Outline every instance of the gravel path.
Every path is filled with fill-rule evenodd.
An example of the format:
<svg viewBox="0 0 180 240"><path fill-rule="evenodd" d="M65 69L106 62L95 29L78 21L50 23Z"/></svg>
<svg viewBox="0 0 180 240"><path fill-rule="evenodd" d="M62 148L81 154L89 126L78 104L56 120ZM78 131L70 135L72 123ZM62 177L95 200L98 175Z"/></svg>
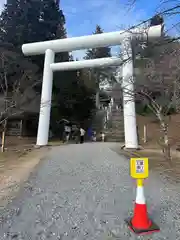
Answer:
<svg viewBox="0 0 180 240"><path fill-rule="evenodd" d="M133 200L135 197L135 186L133 180L129 177L128 160L111 150L117 144L109 143L86 143L82 145L68 145L57 147L50 151L46 159L42 161L16 199L2 213L0 219L0 239L31 240L41 239L64 240L88 240L92 239L97 240L119 239L126 240L142 239L151 240L160 240L164 239L175 240L180 240L180 196L177 190L180 186L167 185L165 180L161 179L152 172L150 177L146 182L146 194L149 212L155 221L161 228L161 232L148 236L144 236L138 237L131 233L124 222L124 219L130 215L133 208Z"/></svg>

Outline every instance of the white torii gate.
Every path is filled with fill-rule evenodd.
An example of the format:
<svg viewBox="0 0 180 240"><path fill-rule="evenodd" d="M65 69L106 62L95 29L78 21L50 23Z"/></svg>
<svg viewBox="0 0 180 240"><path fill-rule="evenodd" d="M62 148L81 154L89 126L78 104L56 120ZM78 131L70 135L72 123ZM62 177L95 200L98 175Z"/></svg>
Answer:
<svg viewBox="0 0 180 240"><path fill-rule="evenodd" d="M63 39L40 42L24 44L22 47L22 51L26 56L45 54L42 88L39 121L37 139L36 145L43 146L48 144L49 127L50 121L51 101L52 93L53 71L59 71L77 69L109 66L114 65L118 66L123 59L124 63L122 73L123 82L122 84L126 89L123 94L124 108L125 147L137 149L138 145L136 123L135 103L132 94L128 94L127 89L132 93L134 92L133 75L133 69L132 48L131 41L135 38L144 41L148 39L152 40L161 36L162 32L162 25L158 25L145 29L134 29L130 31L121 31L85 36ZM54 63L55 53L93 48L117 45L122 44L122 59L118 58L105 58L99 59L78 61L72 62Z"/></svg>

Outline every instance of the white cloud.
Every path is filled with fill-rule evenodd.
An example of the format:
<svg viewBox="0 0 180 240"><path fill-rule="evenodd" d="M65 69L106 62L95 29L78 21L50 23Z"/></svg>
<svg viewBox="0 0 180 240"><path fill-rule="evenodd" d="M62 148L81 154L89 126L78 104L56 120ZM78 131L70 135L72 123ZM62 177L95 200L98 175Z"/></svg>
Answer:
<svg viewBox="0 0 180 240"><path fill-rule="evenodd" d="M4 0L0 0L0 10L1 12L3 8L5 3L7 2Z"/></svg>
<svg viewBox="0 0 180 240"><path fill-rule="evenodd" d="M114 4L110 4L113 2L109 1L106 1L106 4L102 6L101 7L100 13L101 13L99 20L99 24L103 27L105 31L113 31L120 30L128 28L128 27L136 24L142 20L146 15L146 13L142 10L138 9L138 13L134 8L129 9L129 12L126 6L125 5L118 2L114 1Z"/></svg>
<svg viewBox="0 0 180 240"><path fill-rule="evenodd" d="M78 21L79 18L81 18L81 23L77 27L78 32L81 28L83 32L83 30L90 26L90 22L101 25L104 29L104 31L113 31L128 27L129 25L133 25L146 17L146 14L144 10L138 8L138 11L133 7L129 9L126 4L121 1L114 0L108 1L110 0L98 0L84 1L78 0L81 7L75 7L77 2L70 0L62 0L61 3L66 16L67 20L72 21ZM95 24L94 27L95 29Z"/></svg>
<svg viewBox="0 0 180 240"><path fill-rule="evenodd" d="M72 52L72 54L74 58L74 60L78 59L79 60L83 60L84 57L86 53L86 50L80 50Z"/></svg>
<svg viewBox="0 0 180 240"><path fill-rule="evenodd" d="M115 31L125 29L133 25L146 18L146 13L142 10L138 9L138 13L135 8L132 8L128 11L127 5L121 1L117 0L92 0L88 1L80 0L61 0L61 6L65 14L67 25L68 36L74 37L72 36L90 35L95 29L96 24L98 24L102 27L105 32ZM73 56L76 58L82 59L85 54L85 51L79 51L73 52ZM118 55L119 51L119 47L112 47L112 55ZM79 5L82 7L77 7Z"/></svg>

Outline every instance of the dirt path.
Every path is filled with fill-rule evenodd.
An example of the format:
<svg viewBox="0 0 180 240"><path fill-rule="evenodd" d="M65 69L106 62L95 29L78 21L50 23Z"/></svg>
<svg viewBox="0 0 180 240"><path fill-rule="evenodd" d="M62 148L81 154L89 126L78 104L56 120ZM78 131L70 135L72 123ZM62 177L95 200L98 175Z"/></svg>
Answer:
<svg viewBox="0 0 180 240"><path fill-rule="evenodd" d="M4 208L7 204L7 203L11 202L14 196L15 196L19 189L22 183L27 180L30 174L34 169L39 162L46 154L48 150L49 149L41 149L35 150L35 149L28 153L17 155L18 154L12 152L7 154L1 155L0 164L0 208Z"/></svg>

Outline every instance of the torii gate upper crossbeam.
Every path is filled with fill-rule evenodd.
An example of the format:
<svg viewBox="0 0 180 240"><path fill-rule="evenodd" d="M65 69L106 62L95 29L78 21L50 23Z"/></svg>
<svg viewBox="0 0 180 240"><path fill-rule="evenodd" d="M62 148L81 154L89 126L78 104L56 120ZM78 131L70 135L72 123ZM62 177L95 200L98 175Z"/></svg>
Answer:
<svg viewBox="0 0 180 240"><path fill-rule="evenodd" d="M161 25L156 25L158 26L154 26L147 29L133 29L129 31L118 31L114 32L97 34L93 35L77 37L68 38L48 41L23 44L22 48L22 52L26 55L34 55L45 54L46 49L50 49L56 53L61 52L66 52L91 48L120 45L122 40L125 38L130 37L135 38L133 37L138 37L142 40L147 40L147 37L151 39L155 38L160 37L161 33Z"/></svg>

